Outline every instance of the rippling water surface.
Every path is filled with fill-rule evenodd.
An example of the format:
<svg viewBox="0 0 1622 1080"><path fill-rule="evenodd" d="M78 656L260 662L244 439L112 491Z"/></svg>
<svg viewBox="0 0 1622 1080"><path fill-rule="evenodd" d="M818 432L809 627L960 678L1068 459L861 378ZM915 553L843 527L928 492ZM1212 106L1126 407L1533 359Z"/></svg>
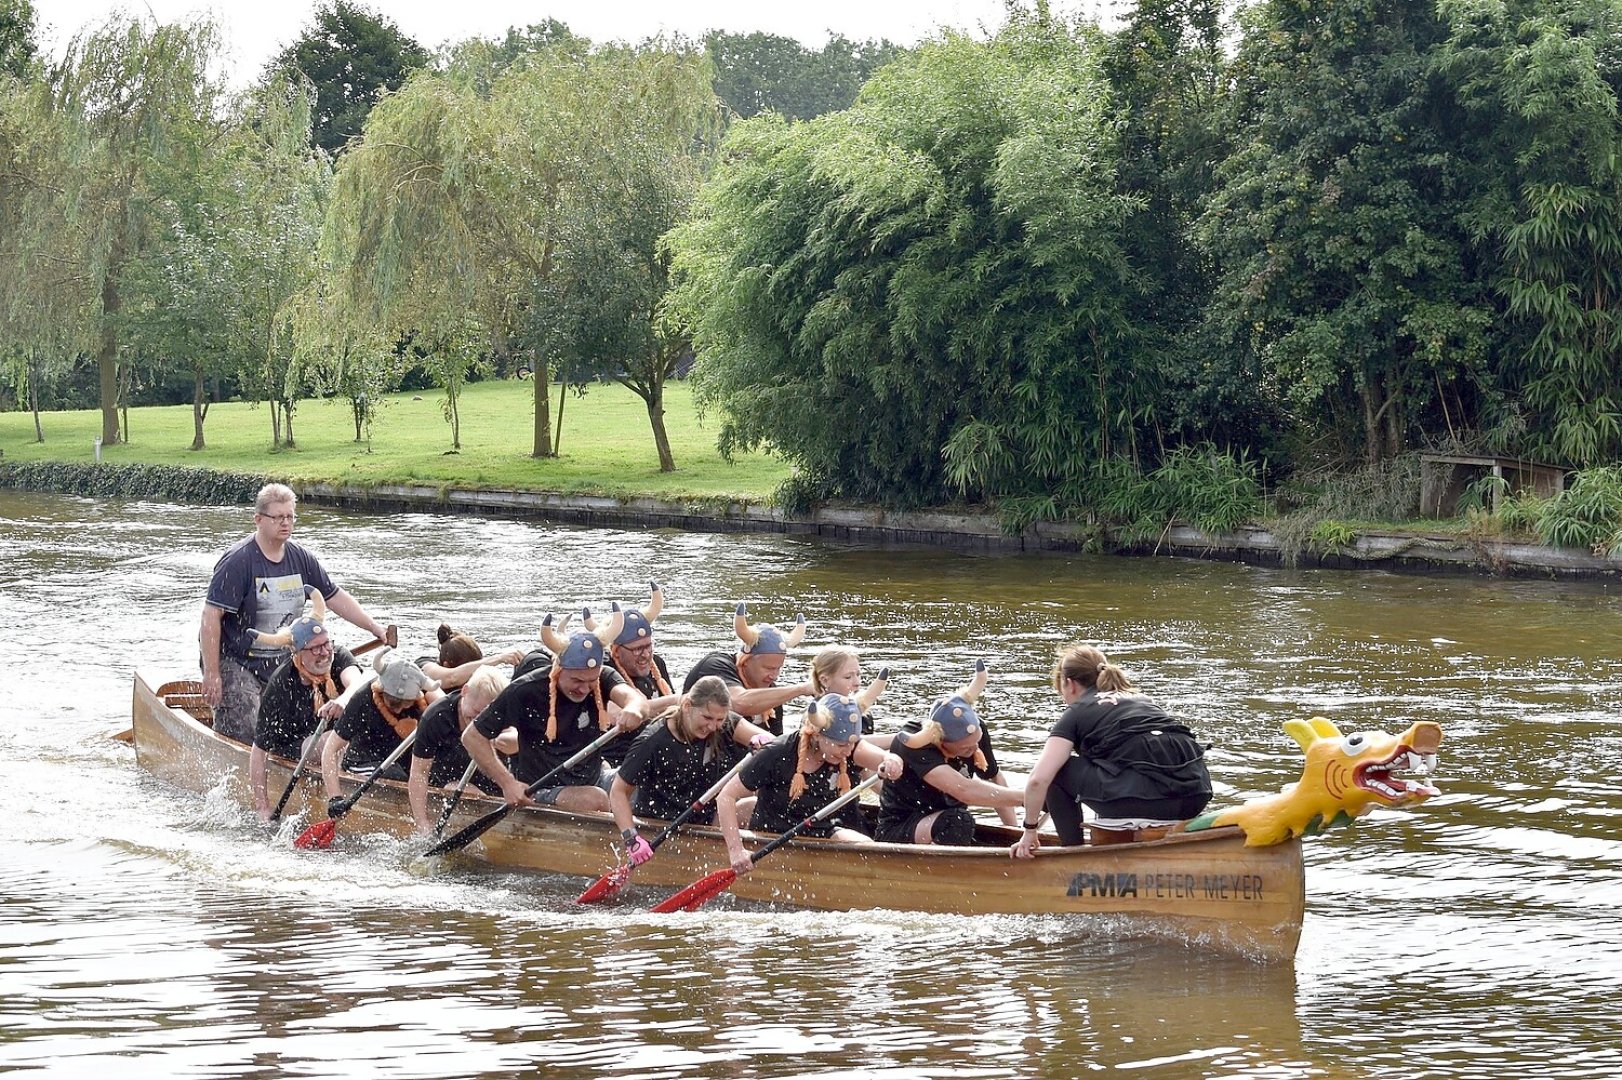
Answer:
<svg viewBox="0 0 1622 1080"><path fill-rule="evenodd" d="M841 547L803 539L621 532L429 515L363 516L304 506L298 532L347 588L423 653L441 619L473 632L487 647L531 642L544 613L643 597L650 577L667 588L660 647L678 673L711 648L729 647L732 603L748 600L753 618L785 622L804 610L811 630L791 677L819 645L841 641L894 672L879 724L896 725L987 657L994 673L985 702L1006 764L1022 772L1059 709L1045 678L1056 641L1093 639L1210 742L1219 803L1272 790L1298 776L1300 754L1279 727L1289 717L1326 714L1348 730L1434 720L1446 729L1439 797L1414 813L1382 813L1308 843L1308 914L1296 963L1269 967L1122 936L1108 923L1071 919L778 912L716 904L682 917L575 907L581 881L461 868L434 876L414 875L406 846L372 838L323 854L293 850L294 825L267 835L220 789L203 798L146 778L110 733L127 725L132 671L191 676L200 601L215 557L251 526L247 511L0 493L0 625L14 650L0 724L0 1070L128 1077L602 1075L628 1077L1069 1077L1117 1071L1139 1077L1595 1077L1622 1069L1622 1027L1612 1008L1622 987L1622 755L1618 596L1606 585L1273 570L1172 560L970 555Z"/></svg>

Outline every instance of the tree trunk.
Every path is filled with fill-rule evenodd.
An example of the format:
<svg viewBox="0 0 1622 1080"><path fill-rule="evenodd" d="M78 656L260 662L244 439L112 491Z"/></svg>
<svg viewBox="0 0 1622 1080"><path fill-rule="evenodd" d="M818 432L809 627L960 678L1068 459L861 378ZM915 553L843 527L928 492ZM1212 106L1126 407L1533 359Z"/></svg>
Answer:
<svg viewBox="0 0 1622 1080"><path fill-rule="evenodd" d="M272 432L273 436L272 449L278 448L281 444L280 403L272 396L268 402L272 426Z"/></svg>
<svg viewBox="0 0 1622 1080"><path fill-rule="evenodd" d="M653 433L661 473L672 473L676 469L664 421L664 411L662 401L662 381L653 386L650 394L644 398Z"/></svg>
<svg viewBox="0 0 1622 1080"><path fill-rule="evenodd" d="M549 365L544 358L534 356L532 366L532 377L535 403L532 456L538 458L549 458L554 456L551 439L550 405L547 395L549 384L547 373Z"/></svg>
<svg viewBox="0 0 1622 1080"><path fill-rule="evenodd" d="M45 441L42 427L40 413L40 363L36 357L29 367L29 391L37 444Z"/></svg>
<svg viewBox="0 0 1622 1080"><path fill-rule="evenodd" d="M1376 397L1377 392L1373 375L1365 366L1364 377L1361 381L1360 394L1363 416L1364 455L1366 464L1373 466L1380 462L1380 440L1379 413Z"/></svg>
<svg viewBox="0 0 1622 1080"><path fill-rule="evenodd" d="M561 436L566 398L567 383L566 378L560 379L560 394L552 456L557 458L560 454Z"/></svg>
<svg viewBox="0 0 1622 1080"><path fill-rule="evenodd" d="M194 398L193 402L194 438L190 448L193 452L205 449L204 424L208 405L206 395L204 373L201 365L195 365L194 370Z"/></svg>
<svg viewBox="0 0 1622 1080"><path fill-rule="evenodd" d="M292 400L286 400L282 405L285 416L285 439L284 446L288 448L294 448L296 444L294 435L293 422L294 409Z"/></svg>
<svg viewBox="0 0 1622 1080"><path fill-rule="evenodd" d="M118 409L118 361L119 341L116 319L122 305L117 280L113 273L109 272L104 276L102 286L102 320L97 360L102 428L101 434L103 446L117 445L120 441L120 427ZM116 244L113 254L114 261L122 254Z"/></svg>
<svg viewBox="0 0 1622 1080"><path fill-rule="evenodd" d="M448 400L453 437L453 450L460 452L459 423L459 389L448 386L447 390Z"/></svg>

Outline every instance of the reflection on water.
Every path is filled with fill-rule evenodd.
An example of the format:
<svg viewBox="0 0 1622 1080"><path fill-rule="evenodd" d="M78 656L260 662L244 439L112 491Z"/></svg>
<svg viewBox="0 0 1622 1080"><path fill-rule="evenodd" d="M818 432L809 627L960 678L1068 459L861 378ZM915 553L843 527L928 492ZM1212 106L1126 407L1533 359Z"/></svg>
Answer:
<svg viewBox="0 0 1622 1080"><path fill-rule="evenodd" d="M1321 712L1348 730L1434 719L1445 727L1440 797L1413 814L1385 812L1308 844L1309 912L1297 963L1272 968L1125 937L1103 920L780 912L719 901L697 914L656 918L631 903L604 910L574 907L581 881L498 873L467 864L420 876L399 843L360 836L325 854L292 850L297 822L269 838L222 792L203 800L144 777L109 732L127 723L131 669L179 675L193 665L200 595L217 554L249 525L243 511L0 493L0 617L22 660L0 727L0 1068L135 1076L604 1074L622 1076L1073 1076L1116 1069L1137 1076L1589 1077L1621 1064L1610 1006L1622 981L1622 935L1610 913L1622 902L1622 739L1610 733L1618 703L1617 597L1604 585L1285 571L1193 562L1072 556L978 557L923 550L850 549L802 539L575 530L488 519L301 511L299 535L373 612L403 627L411 651L427 651L435 624L448 620L492 647L531 642L544 613L643 597L650 578L667 588L660 645L677 672L730 639L731 606L744 599L757 619L809 618L807 650L838 640L894 673L878 722L898 725L986 657L994 672L985 705L1010 766L1025 767L1058 710L1045 674L1056 641L1094 639L1208 740L1224 802L1275 789L1297 776L1300 753L1279 728L1284 719Z"/></svg>

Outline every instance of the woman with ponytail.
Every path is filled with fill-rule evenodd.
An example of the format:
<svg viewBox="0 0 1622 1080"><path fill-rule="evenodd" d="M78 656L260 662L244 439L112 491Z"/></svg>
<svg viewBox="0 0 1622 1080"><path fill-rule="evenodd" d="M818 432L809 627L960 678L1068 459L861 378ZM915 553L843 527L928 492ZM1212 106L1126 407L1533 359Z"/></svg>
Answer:
<svg viewBox="0 0 1622 1080"><path fill-rule="evenodd" d="M1038 821L1045 804L1062 846L1084 843L1082 805L1095 811L1095 843L1134 839L1139 830L1159 830L1200 814L1210 800L1212 790L1201 747L1187 727L1135 692L1125 673L1094 646L1078 644L1060 648L1052 675L1054 688L1068 708L1054 726L1025 786L1023 836L1009 851L1015 857L1030 858L1038 848Z"/></svg>
<svg viewBox="0 0 1622 1080"><path fill-rule="evenodd" d="M652 855L651 845L636 836L634 817L669 821L679 816L741 760L748 750L769 744L771 735L730 710L730 687L717 676L701 678L666 711L653 719L635 740L613 782L609 801L632 865L639 865ZM710 824L714 819L714 805L703 807L688 819L693 824Z"/></svg>
<svg viewBox="0 0 1622 1080"><path fill-rule="evenodd" d="M437 628L438 649L436 655L418 658L417 664L427 676L437 682L446 693L463 686L482 668L494 665L516 666L525 658L526 650L516 647L487 657L473 637L442 623Z"/></svg>
<svg viewBox="0 0 1622 1080"><path fill-rule="evenodd" d="M894 779L903 770L900 758L861 738L863 711L861 698L831 693L811 703L797 732L782 736L763 749L726 785L718 798L718 816L734 872L743 875L753 864L739 834L740 802L756 796L748 827L755 832L780 833L805 820L851 788L852 765L877 770L887 779ZM870 838L847 818L839 825L829 819L807 828L803 834L851 842L870 842Z"/></svg>
<svg viewBox="0 0 1622 1080"><path fill-rule="evenodd" d="M969 845L974 840L975 820L968 806L992 806L1005 823L1012 824L1013 808L1020 806L1021 792L1010 788L1005 774L998 767L987 728L973 707L987 683L985 663L979 660L971 682L935 704L927 721L911 721L893 738L890 748L906 765L899 778L883 785L876 838L888 843Z"/></svg>

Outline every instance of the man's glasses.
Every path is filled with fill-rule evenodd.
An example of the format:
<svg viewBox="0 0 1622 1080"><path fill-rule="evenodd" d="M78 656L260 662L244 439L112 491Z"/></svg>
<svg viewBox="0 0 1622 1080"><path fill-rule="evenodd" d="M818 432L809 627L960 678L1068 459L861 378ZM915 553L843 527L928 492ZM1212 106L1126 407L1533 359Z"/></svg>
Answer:
<svg viewBox="0 0 1622 1080"><path fill-rule="evenodd" d="M296 513L290 513L286 514L260 514L259 516L279 524L290 524L297 521L297 517Z"/></svg>

